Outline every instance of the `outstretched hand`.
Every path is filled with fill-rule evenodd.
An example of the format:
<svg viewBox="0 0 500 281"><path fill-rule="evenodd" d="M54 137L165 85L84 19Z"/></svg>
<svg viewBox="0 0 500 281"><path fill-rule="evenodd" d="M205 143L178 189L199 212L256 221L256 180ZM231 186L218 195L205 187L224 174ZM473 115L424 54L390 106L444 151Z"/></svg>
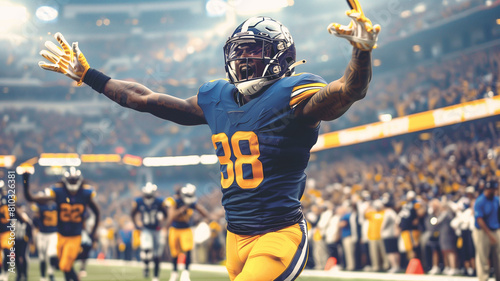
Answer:
<svg viewBox="0 0 500 281"><path fill-rule="evenodd" d="M365 16L358 0L347 0L351 10L346 11L346 15L351 18L350 25L346 26L335 23L330 24L327 29L333 35L347 39L354 47L363 51L369 51L377 47L377 41L378 35L381 29L380 25L373 25L371 21Z"/></svg>
<svg viewBox="0 0 500 281"><path fill-rule="evenodd" d="M45 47L48 49L40 51L40 55L52 63L46 63L45 61L41 61L37 64L43 69L61 73L78 82L80 86L87 71L90 67L85 57L81 52L78 46L78 42L73 42L70 48L69 44L61 33L57 32L54 37L60 44L61 48L49 40L45 42Z"/></svg>

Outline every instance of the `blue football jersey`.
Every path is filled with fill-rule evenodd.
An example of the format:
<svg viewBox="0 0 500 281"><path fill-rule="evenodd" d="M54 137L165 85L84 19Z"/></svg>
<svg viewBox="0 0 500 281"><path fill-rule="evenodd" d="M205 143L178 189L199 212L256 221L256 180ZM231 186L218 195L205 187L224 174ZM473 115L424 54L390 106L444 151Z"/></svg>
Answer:
<svg viewBox="0 0 500 281"><path fill-rule="evenodd" d="M151 204L146 204L143 197L136 198L135 203L141 215L142 224L146 228L155 230L160 227L160 222L158 219L158 213L160 212L165 215L163 205L164 207L164 200L160 198L155 197Z"/></svg>
<svg viewBox="0 0 500 281"><path fill-rule="evenodd" d="M58 214L57 205L53 202L46 204L41 204L37 203L33 208L38 215L34 220L34 225L38 228L40 232L45 233L52 233L57 231Z"/></svg>
<svg viewBox="0 0 500 281"><path fill-rule="evenodd" d="M51 193L55 200L57 206L58 216L58 222L57 227L58 233L64 236L74 236L81 235L84 219L84 214L87 206L91 199L95 196L95 192L91 186L84 184L75 195L71 195L65 187L61 183L57 183L52 189Z"/></svg>
<svg viewBox="0 0 500 281"><path fill-rule="evenodd" d="M234 98L237 90L234 85L225 80L217 80L206 83L199 88L198 103L212 132L212 142L220 163L222 195L222 203L225 209L229 232L244 235L254 235L276 230L295 224L303 219L300 200L305 187L306 176L304 172L310 158L310 150L317 140L319 127L312 127L302 119L295 116L295 106L310 97L326 85L324 79L312 74L304 73L280 79L258 96L242 106L238 106Z"/></svg>
<svg viewBox="0 0 500 281"><path fill-rule="evenodd" d="M189 228L191 225L191 220L193 213L194 215L194 210L196 206L196 202L191 204L190 204L186 210L177 218L172 221L172 227L179 229ZM175 199L174 201L170 203L172 207L172 205L177 209L185 205L185 203L181 200L183 199Z"/></svg>

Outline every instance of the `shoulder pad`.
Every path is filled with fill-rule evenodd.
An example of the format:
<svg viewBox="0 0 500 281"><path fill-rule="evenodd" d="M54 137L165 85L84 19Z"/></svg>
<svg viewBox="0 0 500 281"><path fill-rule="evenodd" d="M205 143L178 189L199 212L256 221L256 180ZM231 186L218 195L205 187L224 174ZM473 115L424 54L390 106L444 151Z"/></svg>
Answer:
<svg viewBox="0 0 500 281"><path fill-rule="evenodd" d="M175 199L172 197L167 197L169 198L165 199L164 204L169 207L176 207L177 204L176 203Z"/></svg>
<svg viewBox="0 0 500 281"><path fill-rule="evenodd" d="M224 84L228 83L228 80L226 79L216 79L205 83L200 87L198 93L206 93L208 92L215 87L220 84Z"/></svg>

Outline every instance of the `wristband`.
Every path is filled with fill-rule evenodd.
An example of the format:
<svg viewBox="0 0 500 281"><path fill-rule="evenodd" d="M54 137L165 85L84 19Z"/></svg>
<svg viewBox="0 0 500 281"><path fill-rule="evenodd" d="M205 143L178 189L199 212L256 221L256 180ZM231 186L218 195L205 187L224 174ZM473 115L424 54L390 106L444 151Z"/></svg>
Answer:
<svg viewBox="0 0 500 281"><path fill-rule="evenodd" d="M86 73L83 79L84 83L90 86L96 91L103 94L105 85L111 78L110 77L95 69L91 68L89 68Z"/></svg>

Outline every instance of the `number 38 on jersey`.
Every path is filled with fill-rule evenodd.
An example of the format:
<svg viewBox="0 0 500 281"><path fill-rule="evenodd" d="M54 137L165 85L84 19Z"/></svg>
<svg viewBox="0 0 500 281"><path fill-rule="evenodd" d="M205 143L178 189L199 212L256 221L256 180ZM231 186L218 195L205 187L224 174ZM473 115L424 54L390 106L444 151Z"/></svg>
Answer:
<svg viewBox="0 0 500 281"><path fill-rule="evenodd" d="M259 144L257 135L251 131L238 131L229 139L225 133L220 133L212 136L212 141L218 157L221 167L225 166L226 170L226 175L221 170L221 184L222 188L228 188L236 181L237 185L244 189L250 189L258 187L264 178L262 162L258 159L260 155ZM244 177L244 170L248 169L249 167L251 170L251 177Z"/></svg>

